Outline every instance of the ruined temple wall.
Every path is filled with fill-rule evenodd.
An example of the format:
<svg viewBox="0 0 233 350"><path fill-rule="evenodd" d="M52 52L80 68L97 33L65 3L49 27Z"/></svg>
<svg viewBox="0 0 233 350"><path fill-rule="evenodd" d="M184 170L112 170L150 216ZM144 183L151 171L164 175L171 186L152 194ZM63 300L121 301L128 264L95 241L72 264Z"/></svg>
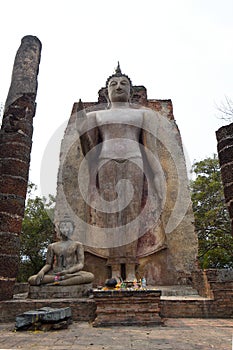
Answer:
<svg viewBox="0 0 233 350"><path fill-rule="evenodd" d="M183 284L190 283L191 277L191 271L195 271L197 262L198 244L197 235L194 228L194 219L186 165L180 132L173 115L173 109L171 100L148 100L148 107L160 113L170 121L166 126L166 133L164 145L160 144L158 148L160 161L167 181L166 201L162 216L166 237L167 248L150 256L141 259L141 267L139 266L140 275L146 275L149 284ZM168 140L169 134L171 138Z"/></svg>
<svg viewBox="0 0 233 350"><path fill-rule="evenodd" d="M231 221L232 229L233 234L233 123L230 124L222 127L216 132L217 142L218 142L217 146L221 172L222 179L224 190L225 199L227 207L228 208Z"/></svg>

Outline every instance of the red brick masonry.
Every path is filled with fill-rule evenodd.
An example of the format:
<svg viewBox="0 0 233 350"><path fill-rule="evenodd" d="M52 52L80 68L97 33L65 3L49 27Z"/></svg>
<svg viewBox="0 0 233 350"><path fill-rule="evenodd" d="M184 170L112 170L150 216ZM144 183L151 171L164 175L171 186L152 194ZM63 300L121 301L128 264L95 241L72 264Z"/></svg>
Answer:
<svg viewBox="0 0 233 350"><path fill-rule="evenodd" d="M97 316L93 324L95 326L130 325L157 325L162 323L160 315L160 306L159 308L161 291L157 290L136 290L132 291L128 290L121 290L103 291L94 290L93 293L96 304L96 314Z"/></svg>

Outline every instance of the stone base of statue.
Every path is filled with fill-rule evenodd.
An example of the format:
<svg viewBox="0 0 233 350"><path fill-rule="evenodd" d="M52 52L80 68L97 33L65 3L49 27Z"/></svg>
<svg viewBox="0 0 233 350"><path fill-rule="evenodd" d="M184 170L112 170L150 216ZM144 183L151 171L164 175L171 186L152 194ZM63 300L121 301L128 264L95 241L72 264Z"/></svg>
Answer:
<svg viewBox="0 0 233 350"><path fill-rule="evenodd" d="M46 285L32 286L30 285L29 289L28 298L33 299L50 299L59 298L63 299L68 298L77 298L88 297L92 288L92 283L87 283L89 284L72 285L68 286L50 285Z"/></svg>

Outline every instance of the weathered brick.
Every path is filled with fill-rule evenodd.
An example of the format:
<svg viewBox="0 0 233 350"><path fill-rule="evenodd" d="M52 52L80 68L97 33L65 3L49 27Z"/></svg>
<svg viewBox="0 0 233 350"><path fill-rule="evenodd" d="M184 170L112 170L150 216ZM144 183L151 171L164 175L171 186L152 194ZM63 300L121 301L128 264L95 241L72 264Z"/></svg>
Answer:
<svg viewBox="0 0 233 350"><path fill-rule="evenodd" d="M217 147L218 152L221 152L224 148L232 145L233 141L233 135L232 135L230 136L229 136L221 140L219 140Z"/></svg>
<svg viewBox="0 0 233 350"><path fill-rule="evenodd" d="M231 201L229 200L233 199L233 184L232 184L228 186L224 186L224 193L226 202Z"/></svg>
<svg viewBox="0 0 233 350"><path fill-rule="evenodd" d="M94 299L78 299L70 300L72 299L50 300L46 299L42 301L37 299L37 301L28 299L26 300L8 300L12 298L9 292L8 296L6 295L3 299L7 300L0 303L0 322L14 322L16 316L30 310L33 310L48 306L55 308L71 307L72 313L72 319L75 321L93 321L95 317L96 305ZM1 288L5 286L0 281L0 297L2 293Z"/></svg>
<svg viewBox="0 0 233 350"><path fill-rule="evenodd" d="M219 156L219 162L221 167L232 162L233 152L233 145L231 146L230 146L226 149L225 149L218 154Z"/></svg>
<svg viewBox="0 0 233 350"><path fill-rule="evenodd" d="M120 290L118 291L94 291L94 298L96 302L97 308L96 312L97 316L94 322L95 326L103 325L132 324L161 324L161 319L159 313L160 311L159 304L161 292L152 290L134 291Z"/></svg>
<svg viewBox="0 0 233 350"><path fill-rule="evenodd" d="M6 213L0 212L1 231L0 232L11 232L19 234L21 233L22 223L23 216L15 216L8 213Z"/></svg>
<svg viewBox="0 0 233 350"><path fill-rule="evenodd" d="M4 213L10 213L13 215L17 215L21 217L23 217L24 213L24 205L25 199L21 197L12 196L8 195L1 195L0 193L0 212Z"/></svg>
<svg viewBox="0 0 233 350"><path fill-rule="evenodd" d="M224 179L224 183L229 183L233 182L233 163L229 164L228 164L224 166L221 170L221 174L223 179Z"/></svg>
<svg viewBox="0 0 233 350"><path fill-rule="evenodd" d="M37 77L39 70L41 47L40 41L35 36L25 36L22 40L16 55L13 68L11 83L6 102L0 133L0 159L1 163L0 172L0 231L3 235L4 232L20 233L24 211L31 151L33 124L33 118L35 114L36 106L35 102L37 90ZM7 245L0 250L0 275L15 279L17 275L18 259L18 254L12 255L19 247L15 239L9 241ZM22 167L17 168L18 162L12 163L12 159L17 159L26 163L28 168ZM11 294L7 292L7 287L2 286L6 289L0 297L2 299ZM9 159L11 159L11 163L6 164ZM5 255L7 246L9 248Z"/></svg>
<svg viewBox="0 0 233 350"><path fill-rule="evenodd" d="M8 197L13 195L14 196L21 197L23 200L21 203L24 205L24 198L26 197L27 189L27 177L26 179L21 177L8 175L3 175L5 176L1 176L0 181L0 194L7 194ZM0 206L1 208L1 204Z"/></svg>
<svg viewBox="0 0 233 350"><path fill-rule="evenodd" d="M230 217L233 217L233 201L229 203L228 202L227 206L229 213Z"/></svg>
<svg viewBox="0 0 233 350"><path fill-rule="evenodd" d="M14 291L14 281L9 280L5 279L7 280L0 280L0 300L7 300L12 299ZM7 307L5 311L7 315L8 317L9 315L9 310ZM17 309L14 304L14 308L15 310ZM2 317L2 312L1 314L1 319ZM1 310L1 305L0 308ZM4 321L4 318L3 319ZM7 321L7 318L6 319ZM2 320L1 321L2 323Z"/></svg>
<svg viewBox="0 0 233 350"><path fill-rule="evenodd" d="M18 159L24 161L28 163L30 159L30 155L31 147L29 147L26 145L21 143L9 142L3 144L0 149L0 158L13 158Z"/></svg>
<svg viewBox="0 0 233 350"><path fill-rule="evenodd" d="M26 162L15 159L5 158L7 159L0 159L0 173L5 175L3 176L9 175L22 177L26 179L28 176L29 169L28 168L28 162Z"/></svg>
<svg viewBox="0 0 233 350"><path fill-rule="evenodd" d="M0 254L0 276L2 276L6 278L14 278L17 276L19 261L19 257L20 256L16 255Z"/></svg>
<svg viewBox="0 0 233 350"><path fill-rule="evenodd" d="M0 133L0 144L5 144L10 142L22 144L30 148L32 144L32 142L31 138L24 134L20 133Z"/></svg>
<svg viewBox="0 0 233 350"><path fill-rule="evenodd" d="M227 138L227 137L231 137L233 134L233 123L230 124L222 127L216 131L216 137L218 142L222 142L220 141Z"/></svg>
<svg viewBox="0 0 233 350"><path fill-rule="evenodd" d="M20 246L20 239L19 235L7 232L0 232L0 240L1 254L15 255L18 254Z"/></svg>

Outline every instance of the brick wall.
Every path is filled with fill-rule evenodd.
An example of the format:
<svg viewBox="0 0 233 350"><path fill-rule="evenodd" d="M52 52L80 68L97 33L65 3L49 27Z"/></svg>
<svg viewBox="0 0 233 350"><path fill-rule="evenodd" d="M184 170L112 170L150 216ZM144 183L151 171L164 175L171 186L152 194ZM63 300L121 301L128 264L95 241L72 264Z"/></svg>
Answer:
<svg viewBox="0 0 233 350"><path fill-rule="evenodd" d="M196 276L194 278L194 287L198 289L199 293L203 296L210 299L188 300L161 300L161 317L184 317L217 318L233 318L233 271L226 269L209 269L202 271L196 272Z"/></svg>

